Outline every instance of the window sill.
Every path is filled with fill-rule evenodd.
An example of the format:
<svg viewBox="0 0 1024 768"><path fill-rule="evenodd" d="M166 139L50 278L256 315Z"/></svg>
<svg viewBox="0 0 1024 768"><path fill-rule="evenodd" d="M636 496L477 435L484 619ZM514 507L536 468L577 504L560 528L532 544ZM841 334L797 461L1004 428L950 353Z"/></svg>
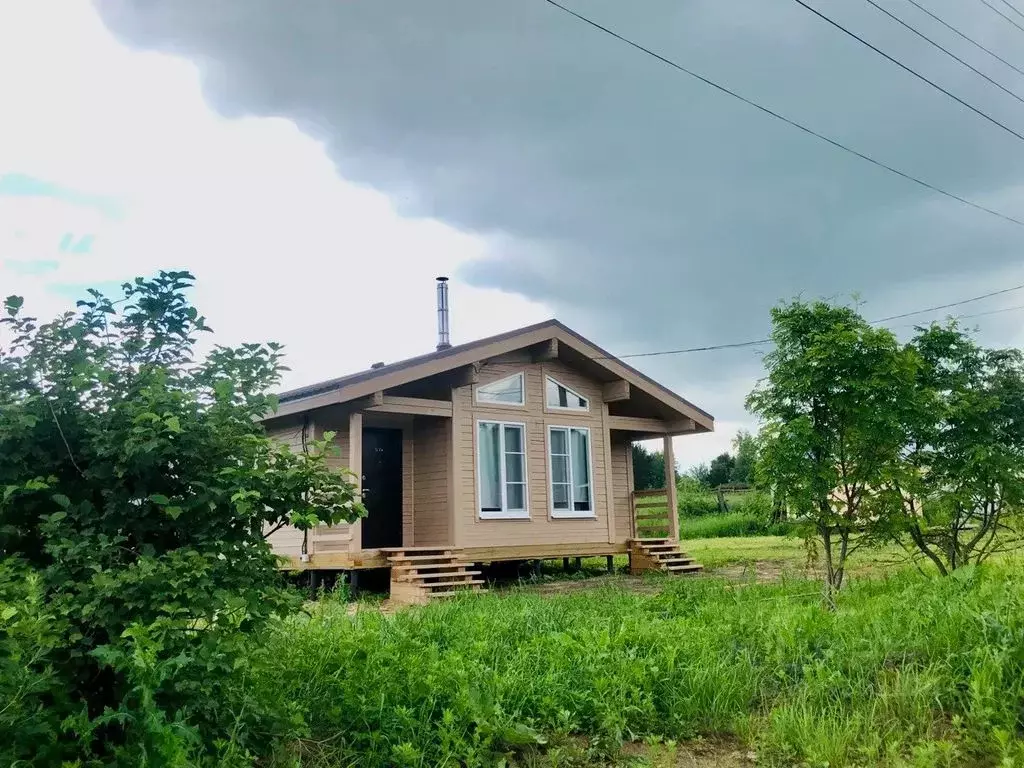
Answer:
<svg viewBox="0 0 1024 768"><path fill-rule="evenodd" d="M551 510L550 515L551 519L598 519L595 511L555 511Z"/></svg>
<svg viewBox="0 0 1024 768"><path fill-rule="evenodd" d="M478 519L483 521L494 520L529 520L530 516L528 511L516 511L488 512L478 511Z"/></svg>

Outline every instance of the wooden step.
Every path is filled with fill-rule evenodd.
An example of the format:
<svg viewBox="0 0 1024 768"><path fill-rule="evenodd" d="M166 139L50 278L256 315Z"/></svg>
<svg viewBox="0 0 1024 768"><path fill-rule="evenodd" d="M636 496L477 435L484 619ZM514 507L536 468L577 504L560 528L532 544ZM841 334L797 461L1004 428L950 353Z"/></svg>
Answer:
<svg viewBox="0 0 1024 768"><path fill-rule="evenodd" d="M666 570L673 573L696 573L703 570L703 566L699 564L690 562L692 563L687 564L673 565L667 566Z"/></svg>
<svg viewBox="0 0 1024 768"><path fill-rule="evenodd" d="M465 580L453 580L429 582L418 585L428 589L439 588L449 589L452 587L482 585L485 583L483 579L470 578Z"/></svg>
<svg viewBox="0 0 1024 768"><path fill-rule="evenodd" d="M388 558L389 562L394 564L407 563L424 563L432 561L453 562L458 562L458 556L450 554L441 554L437 555L395 555Z"/></svg>
<svg viewBox="0 0 1024 768"><path fill-rule="evenodd" d="M665 557L659 557L658 562L663 565L669 566L674 565L686 565L694 562L692 558L680 556L669 556Z"/></svg>
<svg viewBox="0 0 1024 768"><path fill-rule="evenodd" d="M422 582L428 579L457 578L481 576L483 571L477 570L460 570L460 571L437 573L415 574L409 575L401 580L403 581L416 582Z"/></svg>
<svg viewBox="0 0 1024 768"><path fill-rule="evenodd" d="M456 550L450 547L399 547L395 548L380 548L380 552L386 555L406 553L415 553L424 554L428 553L447 554L454 554Z"/></svg>
<svg viewBox="0 0 1024 768"><path fill-rule="evenodd" d="M661 544L649 545L641 544L641 548L649 552L654 553L670 551L677 551L677 545L673 544Z"/></svg>
<svg viewBox="0 0 1024 768"><path fill-rule="evenodd" d="M393 573L404 574L412 572L445 571L454 571L471 567L471 563L453 562L452 563L434 564L423 564L412 566L406 565L394 566L391 569Z"/></svg>

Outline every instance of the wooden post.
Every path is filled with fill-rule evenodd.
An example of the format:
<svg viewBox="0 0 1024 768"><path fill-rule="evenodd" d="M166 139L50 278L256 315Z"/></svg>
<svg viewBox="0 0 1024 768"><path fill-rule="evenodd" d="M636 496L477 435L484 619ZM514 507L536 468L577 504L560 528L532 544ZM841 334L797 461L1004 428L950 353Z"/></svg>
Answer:
<svg viewBox="0 0 1024 768"><path fill-rule="evenodd" d="M354 412L349 415L348 467L354 474L354 481L358 493L362 494L362 412ZM350 526L351 536L350 551L359 552L362 548L362 538L361 533L362 521L358 520Z"/></svg>
<svg viewBox="0 0 1024 768"><path fill-rule="evenodd" d="M580 557L576 557L575 559L574 570L578 571L582 570L582 558Z"/></svg>
<svg viewBox="0 0 1024 768"><path fill-rule="evenodd" d="M452 410L452 415L450 420L449 447L448 481L447 486L448 496L449 542L452 547L459 548L462 539L461 526L461 493L459 472L461 471L463 458L461 454L459 439L459 424L461 416L459 405L459 390L454 386L451 390Z"/></svg>
<svg viewBox="0 0 1024 768"><path fill-rule="evenodd" d="M614 573L614 555L607 555L606 560L607 572L610 574Z"/></svg>
<svg viewBox="0 0 1024 768"><path fill-rule="evenodd" d="M616 540L616 524L615 515L613 474L612 469L611 432L608 426L609 416L609 407L607 403L602 403L602 431L605 484L605 492L607 516L607 541L614 544ZM628 462L632 462L631 451Z"/></svg>
<svg viewBox="0 0 1024 768"><path fill-rule="evenodd" d="M663 439L663 450L669 524L669 537L675 541L679 541L679 520L677 498L677 490L675 476L675 466L673 444L671 435L665 435Z"/></svg>
<svg viewBox="0 0 1024 768"><path fill-rule="evenodd" d="M570 561L568 557L564 557L563 560L563 570L568 573L570 566Z"/></svg>

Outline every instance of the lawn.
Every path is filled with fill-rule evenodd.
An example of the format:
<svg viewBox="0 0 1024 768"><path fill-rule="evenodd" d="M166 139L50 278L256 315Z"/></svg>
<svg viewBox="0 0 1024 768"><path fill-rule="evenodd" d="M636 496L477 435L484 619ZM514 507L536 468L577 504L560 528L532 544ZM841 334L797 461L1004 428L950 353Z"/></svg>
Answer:
<svg viewBox="0 0 1024 768"><path fill-rule="evenodd" d="M798 578L740 585L723 578L650 578L653 589L638 591L611 585L551 597L524 589L388 614L368 609L351 614L344 604L326 599L308 616L282 624L254 678L245 681L253 696L289 702L308 722L304 739L281 740L275 766L367 766L547 766L674 765L673 751L690 750L696 737L741 755L753 749L759 765L1016 765L1024 756L1019 738L1024 697L1024 571L1016 564L1001 564L943 579L905 570L882 579L857 579L842 593L835 613L821 607L819 583ZM719 565L761 561L766 553L785 563L797 563L800 543L783 539L748 543L717 539L702 546L700 556Z"/></svg>

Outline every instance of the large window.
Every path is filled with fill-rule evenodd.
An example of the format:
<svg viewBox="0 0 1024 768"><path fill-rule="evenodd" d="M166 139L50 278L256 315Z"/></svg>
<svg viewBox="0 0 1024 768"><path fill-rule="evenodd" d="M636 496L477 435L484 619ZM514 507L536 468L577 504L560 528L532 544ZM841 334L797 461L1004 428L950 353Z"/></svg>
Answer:
<svg viewBox="0 0 1024 768"><path fill-rule="evenodd" d="M594 509L592 489L590 432L587 428L551 426L549 432L551 511L552 517L594 517Z"/></svg>
<svg viewBox="0 0 1024 768"><path fill-rule="evenodd" d="M524 405L525 397L524 374L521 372L497 381L482 385L476 386L476 401L483 403L492 403L504 405Z"/></svg>
<svg viewBox="0 0 1024 768"><path fill-rule="evenodd" d="M589 410L588 400L571 389L552 378L546 377L546 404L548 408L552 408L568 410Z"/></svg>
<svg viewBox="0 0 1024 768"><path fill-rule="evenodd" d="M477 454L479 513L481 518L528 518L525 424L489 421L477 421Z"/></svg>

